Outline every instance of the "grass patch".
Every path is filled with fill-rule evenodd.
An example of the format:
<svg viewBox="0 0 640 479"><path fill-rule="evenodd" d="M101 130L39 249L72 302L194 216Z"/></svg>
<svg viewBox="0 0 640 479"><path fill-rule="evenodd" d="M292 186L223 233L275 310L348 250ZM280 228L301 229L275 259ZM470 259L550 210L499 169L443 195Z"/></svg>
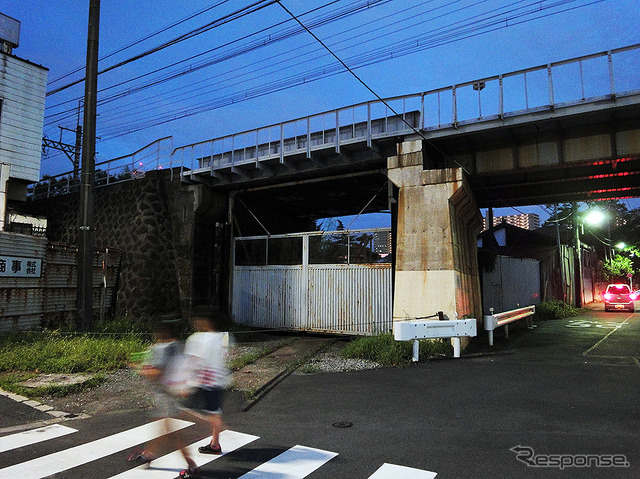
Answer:
<svg viewBox="0 0 640 479"><path fill-rule="evenodd" d="M133 356L148 347L149 342L136 335L121 336L117 337L106 335L74 335L66 333L48 331L0 335L0 387L17 394L34 397L46 394L61 396L96 386L105 381L105 372L128 367ZM82 383L62 386L54 385L33 388L23 387L20 383L39 374L54 373L72 374L77 373L88 373L92 376Z"/></svg>
<svg viewBox="0 0 640 479"><path fill-rule="evenodd" d="M119 337L83 335L74 336L56 332L44 332L42 333L24 333L0 337L0 371L28 371L50 373L101 372L123 368L128 366L132 354L145 349L149 343L137 337Z"/></svg>
<svg viewBox="0 0 640 479"><path fill-rule="evenodd" d="M370 360L385 366L406 366L411 362L412 356L412 341L396 341L391 334L383 334L375 336L359 338L349 343L340 353L345 358ZM453 349L450 343L442 340L420 340L420 352L419 357L420 361L425 361L436 357L449 356L453 356Z"/></svg>
<svg viewBox="0 0 640 479"><path fill-rule="evenodd" d="M555 300L539 303L535 308L535 320L547 320L564 319L564 318L577 316L583 311L579 308L574 307L561 301Z"/></svg>

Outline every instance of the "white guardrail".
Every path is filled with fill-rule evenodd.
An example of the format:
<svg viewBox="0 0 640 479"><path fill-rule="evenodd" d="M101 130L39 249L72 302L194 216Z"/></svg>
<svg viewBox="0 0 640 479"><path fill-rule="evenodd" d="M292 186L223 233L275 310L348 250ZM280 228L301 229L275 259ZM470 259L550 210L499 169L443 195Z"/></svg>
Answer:
<svg viewBox="0 0 640 479"><path fill-rule="evenodd" d="M494 314L494 309L490 308L491 315L484 315L484 328L489 334L489 345L494 346L494 330L499 327L504 326L505 328L505 337L508 338L509 334L509 324L523 318L527 318L527 326L531 326L531 318L535 313L535 306L531 306L525 307L505 312Z"/></svg>
<svg viewBox="0 0 640 479"><path fill-rule="evenodd" d="M394 322L394 339L398 341L413 340L413 350L412 361L417 362L419 358L419 339L452 338L454 349L454 357L459 358L461 346L460 337L473 337L477 335L476 319L449 320L445 315L439 313L440 320L426 319L411 319Z"/></svg>

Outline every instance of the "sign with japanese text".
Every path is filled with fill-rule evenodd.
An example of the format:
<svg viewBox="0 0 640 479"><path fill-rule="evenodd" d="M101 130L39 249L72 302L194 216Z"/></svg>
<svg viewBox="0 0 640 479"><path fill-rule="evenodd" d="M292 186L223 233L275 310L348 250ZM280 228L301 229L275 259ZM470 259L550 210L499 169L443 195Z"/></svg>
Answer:
<svg viewBox="0 0 640 479"><path fill-rule="evenodd" d="M29 277L40 278L42 271L42 259L5 256L0 255L0 277Z"/></svg>

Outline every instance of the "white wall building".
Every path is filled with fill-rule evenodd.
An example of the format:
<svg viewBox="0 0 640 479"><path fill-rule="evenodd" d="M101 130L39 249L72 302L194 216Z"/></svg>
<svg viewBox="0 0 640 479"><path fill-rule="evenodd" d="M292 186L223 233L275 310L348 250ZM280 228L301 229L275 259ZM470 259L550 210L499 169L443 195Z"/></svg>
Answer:
<svg viewBox="0 0 640 479"><path fill-rule="evenodd" d="M12 201L26 201L27 184L39 181L45 100L48 69L15 56L12 51L19 46L20 22L12 18L0 13L0 195L0 231L4 230L7 217L7 202Z"/></svg>

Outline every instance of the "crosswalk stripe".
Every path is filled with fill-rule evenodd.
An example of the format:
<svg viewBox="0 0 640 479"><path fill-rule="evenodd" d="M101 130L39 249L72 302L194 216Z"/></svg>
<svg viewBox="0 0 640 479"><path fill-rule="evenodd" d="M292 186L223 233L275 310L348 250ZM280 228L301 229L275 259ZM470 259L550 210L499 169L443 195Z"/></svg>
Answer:
<svg viewBox="0 0 640 479"><path fill-rule="evenodd" d="M433 472L412 468L385 463L374 474L369 477L369 479L394 479L398 478L407 479L434 479L437 474Z"/></svg>
<svg viewBox="0 0 640 479"><path fill-rule="evenodd" d="M0 453L14 449L63 436L72 433L77 432L77 430L61 425L56 424L36 429L26 431L2 437L0 437Z"/></svg>
<svg viewBox="0 0 640 479"><path fill-rule="evenodd" d="M138 478L151 479L172 479L176 477L180 471L186 467L186 463L180 451L175 451L151 462L149 468L143 465L114 476L109 479L134 479ZM197 448L209 443L210 438L208 437L187 447L188 454L193 458L198 468L221 457L228 453L240 448L259 438L255 436L228 430L220 433L220 442L223 452L221 455L205 455L198 453Z"/></svg>
<svg viewBox="0 0 640 479"><path fill-rule="evenodd" d="M337 453L296 445L273 459L257 467L240 477L239 479L245 479L271 477L281 479L301 479L310 474L333 458L338 455Z"/></svg>
<svg viewBox="0 0 640 479"><path fill-rule="evenodd" d="M18 477L22 479L40 479L81 465L129 448L167 433L160 420L131 429L97 440L15 465L0 470L0 477ZM172 419L169 424L170 431L175 431L194 424L187 421Z"/></svg>

